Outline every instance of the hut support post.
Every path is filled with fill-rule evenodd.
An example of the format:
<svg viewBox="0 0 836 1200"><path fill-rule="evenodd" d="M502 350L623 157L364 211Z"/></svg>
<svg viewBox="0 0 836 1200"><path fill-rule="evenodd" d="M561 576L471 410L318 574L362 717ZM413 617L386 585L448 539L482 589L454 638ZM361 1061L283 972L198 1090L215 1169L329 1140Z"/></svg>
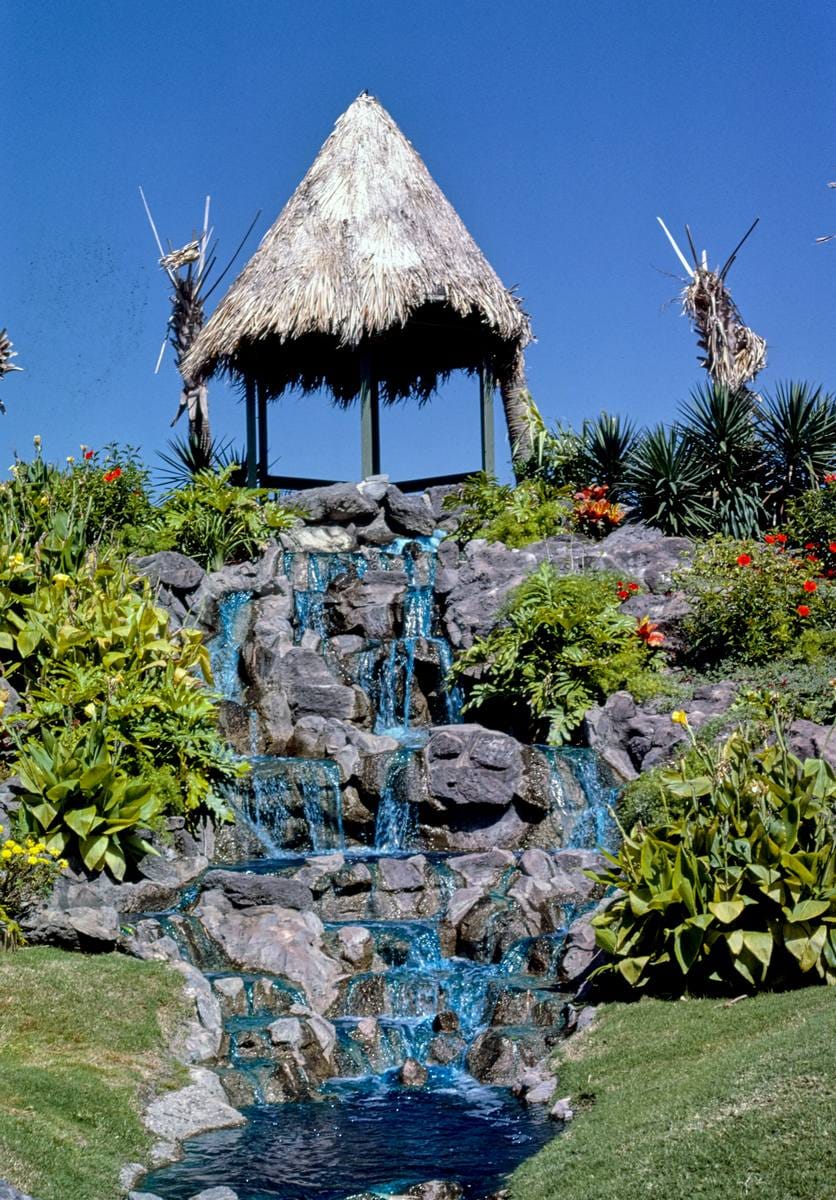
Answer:
<svg viewBox="0 0 836 1200"><path fill-rule="evenodd" d="M377 382L372 375L370 367L367 363L363 371L360 396L361 418L361 465L363 478L380 473L379 395Z"/></svg>
<svg viewBox="0 0 836 1200"><path fill-rule="evenodd" d="M257 456L256 391L255 381L248 378L245 385L246 427L246 481L248 487L257 487Z"/></svg>
<svg viewBox="0 0 836 1200"><path fill-rule="evenodd" d="M495 388L494 379L489 364L484 364L480 371L480 406L481 428L482 471L490 476L495 474L494 392Z"/></svg>
<svg viewBox="0 0 836 1200"><path fill-rule="evenodd" d="M269 469L267 406L267 396L263 384L259 382L256 386L257 406L258 461L258 487L265 487Z"/></svg>

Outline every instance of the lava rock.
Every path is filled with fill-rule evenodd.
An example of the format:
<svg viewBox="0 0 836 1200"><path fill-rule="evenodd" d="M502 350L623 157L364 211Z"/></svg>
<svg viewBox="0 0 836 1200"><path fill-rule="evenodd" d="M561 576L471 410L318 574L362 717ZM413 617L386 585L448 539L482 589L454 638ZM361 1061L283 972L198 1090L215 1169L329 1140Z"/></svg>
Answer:
<svg viewBox="0 0 836 1200"><path fill-rule="evenodd" d="M310 910L313 906L313 896L310 888L299 880L278 876L262 875L220 870L212 870L207 873L203 881L204 891L219 887L235 907L242 909L275 905L300 911Z"/></svg>
<svg viewBox="0 0 836 1200"><path fill-rule="evenodd" d="M162 1142L168 1144L177 1143L201 1133L216 1129L236 1127L246 1123L246 1118L228 1104L218 1076L204 1068L193 1067L190 1071L190 1083L181 1089L166 1093L152 1101L145 1111L144 1122L149 1131Z"/></svg>

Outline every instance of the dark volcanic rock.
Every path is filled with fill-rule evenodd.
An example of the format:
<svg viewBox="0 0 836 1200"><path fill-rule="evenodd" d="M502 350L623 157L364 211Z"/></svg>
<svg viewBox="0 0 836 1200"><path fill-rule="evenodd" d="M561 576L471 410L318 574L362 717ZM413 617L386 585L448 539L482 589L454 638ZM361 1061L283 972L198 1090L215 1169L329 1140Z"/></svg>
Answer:
<svg viewBox="0 0 836 1200"><path fill-rule="evenodd" d="M523 761L520 747L514 738L476 725L439 727L433 731L423 752L426 764L430 807L441 809L469 805L507 808L515 798L523 795Z"/></svg>
<svg viewBox="0 0 836 1200"><path fill-rule="evenodd" d="M220 888L236 908L246 908L274 905L301 911L313 908L313 896L310 888L300 881L279 876L262 875L220 870L214 870L207 873L203 881L204 889Z"/></svg>

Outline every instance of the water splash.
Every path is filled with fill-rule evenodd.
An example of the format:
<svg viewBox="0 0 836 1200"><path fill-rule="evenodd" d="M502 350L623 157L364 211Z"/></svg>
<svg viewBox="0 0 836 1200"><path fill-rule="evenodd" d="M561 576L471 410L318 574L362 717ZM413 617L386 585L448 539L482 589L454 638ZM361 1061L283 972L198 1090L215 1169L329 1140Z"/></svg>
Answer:
<svg viewBox="0 0 836 1200"><path fill-rule="evenodd" d="M594 849L598 847L610 850L617 848L619 837L618 829L611 812L617 801L618 787L601 759L593 750L586 748L559 748L547 746L536 747L548 761L550 770L549 785L552 809L563 813L565 836L563 845L565 849ZM576 786L567 788L563 774L567 771Z"/></svg>

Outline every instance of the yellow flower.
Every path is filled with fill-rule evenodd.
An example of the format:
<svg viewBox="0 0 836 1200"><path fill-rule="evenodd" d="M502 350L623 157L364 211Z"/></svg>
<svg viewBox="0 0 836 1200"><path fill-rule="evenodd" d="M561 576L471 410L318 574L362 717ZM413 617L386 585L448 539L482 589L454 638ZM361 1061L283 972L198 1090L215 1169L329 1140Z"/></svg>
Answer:
<svg viewBox="0 0 836 1200"><path fill-rule="evenodd" d="M57 858L59 856L60 852L57 848L52 848L48 851L53 858Z"/></svg>
<svg viewBox="0 0 836 1200"><path fill-rule="evenodd" d="M0 858L7 860L12 857L12 851L6 845L0 852Z"/></svg>
<svg viewBox="0 0 836 1200"><path fill-rule="evenodd" d="M72 464L76 461L75 460L74 456L70 455L66 457L66 460L68 464Z"/></svg>
<svg viewBox="0 0 836 1200"><path fill-rule="evenodd" d="M38 862L38 858L36 855L30 854L27 861L29 865L36 865Z"/></svg>
<svg viewBox="0 0 836 1200"><path fill-rule="evenodd" d="M676 710L671 713L671 722L684 726L688 726L688 720L687 713L683 710Z"/></svg>
<svg viewBox="0 0 836 1200"><path fill-rule="evenodd" d="M65 870L67 869L69 865L67 860L63 858L59 860L58 865L60 869Z"/></svg>

